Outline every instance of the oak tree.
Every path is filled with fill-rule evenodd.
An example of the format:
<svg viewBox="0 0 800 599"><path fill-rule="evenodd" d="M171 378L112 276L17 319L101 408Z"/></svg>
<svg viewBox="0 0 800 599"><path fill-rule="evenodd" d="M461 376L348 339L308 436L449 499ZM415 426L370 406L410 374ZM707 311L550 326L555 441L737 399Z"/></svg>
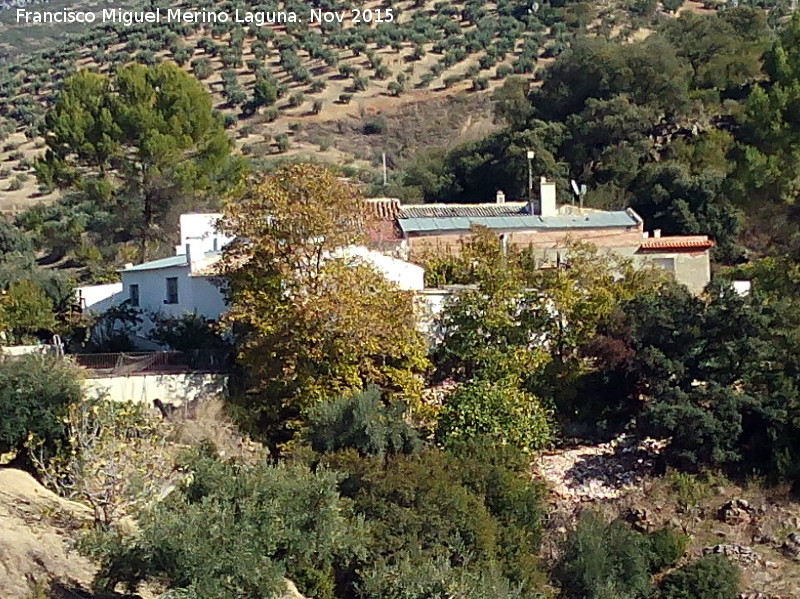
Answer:
<svg viewBox="0 0 800 599"><path fill-rule="evenodd" d="M226 319L237 331L238 357L251 376L249 411L266 426L277 423L293 425L307 408L326 398L331 398L372 383L406 399L416 399L422 390L419 375L427 366L425 343L415 324L415 308L410 294L399 290L364 260L351 257L344 249L363 238L363 203L357 189L328 169L308 163L285 166L273 174L252 181L245 192L225 205L222 229L239 240L225 249L223 270L230 283L230 311Z"/></svg>

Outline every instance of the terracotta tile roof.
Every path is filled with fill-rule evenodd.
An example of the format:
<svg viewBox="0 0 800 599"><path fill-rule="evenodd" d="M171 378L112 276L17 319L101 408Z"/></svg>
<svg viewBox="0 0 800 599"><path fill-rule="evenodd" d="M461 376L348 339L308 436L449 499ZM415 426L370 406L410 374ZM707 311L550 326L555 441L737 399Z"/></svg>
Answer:
<svg viewBox="0 0 800 599"><path fill-rule="evenodd" d="M400 200L397 198L371 198L365 200L368 216L382 220L392 220L398 217L400 210Z"/></svg>
<svg viewBox="0 0 800 599"><path fill-rule="evenodd" d="M697 235L693 236L674 236L644 239L640 247L641 250L705 250L711 248L716 244L706 236L702 235Z"/></svg>

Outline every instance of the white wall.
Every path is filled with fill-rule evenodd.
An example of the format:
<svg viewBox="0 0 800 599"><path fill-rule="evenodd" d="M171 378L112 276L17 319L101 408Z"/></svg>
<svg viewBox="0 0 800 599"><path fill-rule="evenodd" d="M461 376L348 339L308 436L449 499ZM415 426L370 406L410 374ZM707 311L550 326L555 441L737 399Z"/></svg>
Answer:
<svg viewBox="0 0 800 599"><path fill-rule="evenodd" d="M98 313L102 313L112 306L118 304L127 299L127 295L122 294L124 284L120 283L115 283L99 285L84 286L76 288L75 293L77 299L82 308L91 312Z"/></svg>
<svg viewBox="0 0 800 599"><path fill-rule="evenodd" d="M234 238L218 233L215 226L222 215L218 213L208 213L204 214L180 214L180 243L176 248L176 255L182 255L185 251L186 243L195 242L199 248L206 252L219 251Z"/></svg>
<svg viewBox="0 0 800 599"><path fill-rule="evenodd" d="M418 265L395 258L361 246L351 246L337 251L336 255L358 261L362 261L379 272L389 281L395 284L402 290L419 291L424 289L424 268Z"/></svg>
<svg viewBox="0 0 800 599"><path fill-rule="evenodd" d="M187 373L185 374L155 374L90 378L85 379L82 383L85 392L91 397L104 397L116 401L131 401L147 403L151 405L154 399L159 399L166 403L181 404L197 398L224 397L227 389L228 375Z"/></svg>
<svg viewBox="0 0 800 599"><path fill-rule="evenodd" d="M226 310L225 300L221 288L211 282L210 277L198 276L190 276L188 264L149 270L122 272L123 284L123 299L129 298L129 288L131 284L139 284L140 308L144 320L139 331L140 336L144 337L154 327L150 315L156 313L171 317L180 317L193 311L208 319L217 320ZM166 278L175 277L178 281L178 304L165 304L166 296Z"/></svg>

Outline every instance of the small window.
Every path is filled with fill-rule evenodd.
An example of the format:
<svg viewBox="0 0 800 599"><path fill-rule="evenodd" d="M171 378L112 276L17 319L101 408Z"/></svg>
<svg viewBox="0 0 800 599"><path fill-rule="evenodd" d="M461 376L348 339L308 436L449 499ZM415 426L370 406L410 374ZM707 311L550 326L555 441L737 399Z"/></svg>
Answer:
<svg viewBox="0 0 800 599"><path fill-rule="evenodd" d="M138 307L140 304L139 284L130 284L129 287L129 302L131 306Z"/></svg>
<svg viewBox="0 0 800 599"><path fill-rule="evenodd" d="M166 295L165 304L175 304L179 303L178 290L178 281L177 277L167 277L166 280Z"/></svg>
<svg viewBox="0 0 800 599"><path fill-rule="evenodd" d="M656 258L652 260L654 265L663 269L669 272L675 272L675 258Z"/></svg>

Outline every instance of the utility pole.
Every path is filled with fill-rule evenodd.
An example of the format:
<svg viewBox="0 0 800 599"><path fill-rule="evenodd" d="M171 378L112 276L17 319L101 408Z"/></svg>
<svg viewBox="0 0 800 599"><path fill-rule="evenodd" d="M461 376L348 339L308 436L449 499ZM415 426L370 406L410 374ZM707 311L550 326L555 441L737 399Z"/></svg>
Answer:
<svg viewBox="0 0 800 599"><path fill-rule="evenodd" d="M384 151L382 154L383 176L383 185L384 187L388 185L388 178L387 169L386 154Z"/></svg>

